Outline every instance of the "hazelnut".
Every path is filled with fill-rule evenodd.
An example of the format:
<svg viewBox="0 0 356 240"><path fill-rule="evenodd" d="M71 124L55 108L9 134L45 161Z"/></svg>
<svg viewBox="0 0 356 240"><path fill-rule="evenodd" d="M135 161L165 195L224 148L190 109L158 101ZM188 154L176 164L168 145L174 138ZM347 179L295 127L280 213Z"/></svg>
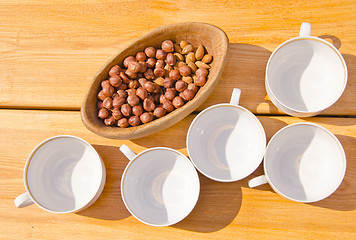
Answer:
<svg viewBox="0 0 356 240"><path fill-rule="evenodd" d="M109 71L109 75L112 76L118 75L120 73L121 69L118 65L116 65L112 67Z"/></svg>
<svg viewBox="0 0 356 240"><path fill-rule="evenodd" d="M160 49L159 49L157 50L156 51L156 58L162 60L164 60L165 59L167 54L164 50Z"/></svg>
<svg viewBox="0 0 356 240"><path fill-rule="evenodd" d="M147 57L150 58L154 58L156 54L156 51L154 47L146 47L144 51Z"/></svg>
<svg viewBox="0 0 356 240"><path fill-rule="evenodd" d="M138 126L141 122L140 123L140 118L137 116L131 116L128 120L129 125L134 126Z"/></svg>
<svg viewBox="0 0 356 240"><path fill-rule="evenodd" d="M147 123L153 120L154 117L152 116L154 115L148 112L143 113L140 117L140 119L142 123Z"/></svg>
<svg viewBox="0 0 356 240"><path fill-rule="evenodd" d="M143 109L142 105L135 105L137 106L133 106L132 109L132 114L136 116L139 116L143 114Z"/></svg>
<svg viewBox="0 0 356 240"><path fill-rule="evenodd" d="M170 40L166 40L162 42L162 44L161 48L166 52L173 52L174 50L174 43Z"/></svg>
<svg viewBox="0 0 356 240"><path fill-rule="evenodd" d="M114 108L121 108L122 105L126 102L125 98L121 97L116 97L113 99L113 103L112 104Z"/></svg>
<svg viewBox="0 0 356 240"><path fill-rule="evenodd" d="M166 113L166 110L162 107L158 107L154 110L153 115L158 118L159 118L163 117Z"/></svg>
<svg viewBox="0 0 356 240"><path fill-rule="evenodd" d="M122 71L121 73L120 71L120 76L122 80L123 83L127 84L129 81L129 79L127 75Z"/></svg>
<svg viewBox="0 0 356 240"><path fill-rule="evenodd" d="M157 60L155 66L155 68L164 68L165 64L166 63L162 60Z"/></svg>
<svg viewBox="0 0 356 240"><path fill-rule="evenodd" d="M195 94L198 90L198 86L194 83L190 83L190 85L189 83L187 89L190 90L192 90Z"/></svg>
<svg viewBox="0 0 356 240"><path fill-rule="evenodd" d="M156 84L152 82L148 81L144 84L144 88L150 93L155 93L153 92L157 91L157 86L158 88L160 87Z"/></svg>
<svg viewBox="0 0 356 240"><path fill-rule="evenodd" d="M161 94L159 98L159 103L163 104L166 100L167 102L167 100L163 94Z"/></svg>
<svg viewBox="0 0 356 240"><path fill-rule="evenodd" d="M125 90L121 90L121 89L117 91L117 93L118 97L122 97L122 98L126 99L128 95L126 91Z"/></svg>
<svg viewBox="0 0 356 240"><path fill-rule="evenodd" d="M139 82L136 80L130 80L129 84L128 82L128 87L130 88L134 88L135 89L139 87Z"/></svg>
<svg viewBox="0 0 356 240"><path fill-rule="evenodd" d="M111 85L109 80L105 80L101 82L101 86L102 88L109 87Z"/></svg>
<svg viewBox="0 0 356 240"><path fill-rule="evenodd" d="M156 62L155 58L148 58L146 62L149 68L154 68L156 63Z"/></svg>
<svg viewBox="0 0 356 240"><path fill-rule="evenodd" d="M107 97L106 96L103 91L102 89L98 94L97 97L98 99L103 100Z"/></svg>
<svg viewBox="0 0 356 240"><path fill-rule="evenodd" d="M131 116L132 109L130 105L128 104L123 104L121 107L121 112L123 115L123 116L127 117Z"/></svg>
<svg viewBox="0 0 356 240"><path fill-rule="evenodd" d="M177 96L173 99L172 103L175 108L179 108L183 106L184 104L184 102L182 98L183 97Z"/></svg>
<svg viewBox="0 0 356 240"><path fill-rule="evenodd" d="M129 96L133 94L136 94L136 89L130 88L131 89L127 89L126 91L128 95Z"/></svg>
<svg viewBox="0 0 356 240"><path fill-rule="evenodd" d="M141 64L135 61L131 61L130 63L129 61L128 67L128 71L133 72L131 73L136 73L140 71L141 69ZM129 76L131 75L127 74L127 72L125 72L125 73Z"/></svg>
<svg viewBox="0 0 356 240"><path fill-rule="evenodd" d="M200 86L200 87L205 85L206 81L206 77L202 76L203 75L198 75L196 78L194 83L198 86Z"/></svg>
<svg viewBox="0 0 356 240"><path fill-rule="evenodd" d="M163 83L163 87L165 88L169 88L173 87L174 82L172 78L168 77L164 79Z"/></svg>
<svg viewBox="0 0 356 240"><path fill-rule="evenodd" d="M148 111L149 112L154 110L155 109L155 105L153 101L148 98L146 98L143 102L143 106L144 110Z"/></svg>
<svg viewBox="0 0 356 240"><path fill-rule="evenodd" d="M169 77L176 81L177 79L178 81L181 77L181 76L178 70L173 69L173 71L172 69L169 73Z"/></svg>
<svg viewBox="0 0 356 240"><path fill-rule="evenodd" d="M154 75L157 77L163 77L165 74L165 69L163 68L157 68L157 66L154 70Z"/></svg>
<svg viewBox="0 0 356 240"><path fill-rule="evenodd" d="M180 96L184 99L182 100L188 101L194 98L195 94L196 93L192 90L186 89L182 92L181 92L179 96Z"/></svg>
<svg viewBox="0 0 356 240"><path fill-rule="evenodd" d="M145 78L149 80L154 80L155 78L154 74L152 69L147 69L147 70L144 74Z"/></svg>
<svg viewBox="0 0 356 240"><path fill-rule="evenodd" d="M108 117L109 115L109 111L105 108L103 108L99 110L98 113L98 117L102 119L104 119Z"/></svg>
<svg viewBox="0 0 356 240"><path fill-rule="evenodd" d="M164 97L168 100L172 101L176 95L176 91L175 90L171 90L167 89L164 95Z"/></svg>
<svg viewBox="0 0 356 240"><path fill-rule="evenodd" d="M118 88L118 90L126 90L127 88L127 84L122 83Z"/></svg>
<svg viewBox="0 0 356 240"><path fill-rule="evenodd" d="M136 62L136 58L133 56L129 56L125 58L123 63L126 68L128 68L129 64L129 63L133 61L134 62Z"/></svg>
<svg viewBox="0 0 356 240"><path fill-rule="evenodd" d="M127 118L122 118L119 120L118 121L117 125L122 128L127 128L129 125Z"/></svg>
<svg viewBox="0 0 356 240"><path fill-rule="evenodd" d="M178 69L181 76L187 76L191 75L191 71L190 67L186 65L183 65L178 68L180 69Z"/></svg>
<svg viewBox="0 0 356 240"><path fill-rule="evenodd" d="M162 77L158 77L155 81L154 79L154 83L155 83L160 86L163 86L164 78Z"/></svg>
<svg viewBox="0 0 356 240"><path fill-rule="evenodd" d="M196 72L195 74L198 76L200 76L198 75L202 76L206 77L208 74L208 70L204 68L199 68Z"/></svg>
<svg viewBox="0 0 356 240"><path fill-rule="evenodd" d="M99 111L102 107L102 103L104 102L100 101L97 101L97 108Z"/></svg>
<svg viewBox="0 0 356 240"><path fill-rule="evenodd" d="M147 79L143 78L139 78L138 81L140 86L143 87L144 83L147 82Z"/></svg>
<svg viewBox="0 0 356 240"><path fill-rule="evenodd" d="M136 91L136 95L141 99L143 100L147 98L148 94L146 89L142 87L139 87Z"/></svg>
<svg viewBox="0 0 356 240"><path fill-rule="evenodd" d="M146 61L146 54L143 52L138 52L136 55L136 57L137 61L142 62Z"/></svg>
<svg viewBox="0 0 356 240"><path fill-rule="evenodd" d="M122 81L121 77L118 75L113 75L115 76L111 76L109 79L110 84L115 87L117 87L121 85Z"/></svg>
<svg viewBox="0 0 356 240"><path fill-rule="evenodd" d="M115 119L112 115L111 117L104 119L104 121L105 125L109 126L114 124L115 123Z"/></svg>
<svg viewBox="0 0 356 240"><path fill-rule="evenodd" d="M187 87L187 83L183 82L185 81L180 80L178 81L177 81L175 85L175 89L179 92L180 92L184 91Z"/></svg>
<svg viewBox="0 0 356 240"><path fill-rule="evenodd" d="M138 96L134 94L132 94L127 97L127 101L131 106L135 106L139 104L140 101Z"/></svg>
<svg viewBox="0 0 356 240"><path fill-rule="evenodd" d="M137 77L137 73L135 72L133 72L128 69L128 70L125 71L125 73L128 77L132 79L136 79Z"/></svg>
<svg viewBox="0 0 356 240"><path fill-rule="evenodd" d="M139 72L142 73L146 72L148 67L148 64L145 62L139 62L139 63L141 66L141 68Z"/></svg>
<svg viewBox="0 0 356 240"><path fill-rule="evenodd" d="M112 96L115 90L113 86L112 88L111 84L109 87L102 88L104 89L102 90L105 95L105 96L110 97Z"/></svg>
<svg viewBox="0 0 356 240"><path fill-rule="evenodd" d="M111 109L113 106L113 99L110 97L108 97L104 99L103 102L103 107L107 109Z"/></svg>
<svg viewBox="0 0 356 240"><path fill-rule="evenodd" d="M122 118L123 116L120 110L116 108L115 107L112 111L112 115L116 121L117 120L118 120Z"/></svg>
<svg viewBox="0 0 356 240"><path fill-rule="evenodd" d="M172 112L174 109L174 107L171 101L167 101L163 103L162 106L167 112Z"/></svg>
<svg viewBox="0 0 356 240"><path fill-rule="evenodd" d="M166 63L172 66L176 64L176 57L172 54L174 53L168 53L166 59Z"/></svg>

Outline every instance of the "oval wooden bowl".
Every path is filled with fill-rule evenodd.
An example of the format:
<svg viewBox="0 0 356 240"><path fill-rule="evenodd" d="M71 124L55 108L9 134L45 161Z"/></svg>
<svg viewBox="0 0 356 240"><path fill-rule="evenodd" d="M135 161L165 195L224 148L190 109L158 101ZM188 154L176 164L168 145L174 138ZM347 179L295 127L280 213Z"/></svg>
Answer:
<svg viewBox="0 0 356 240"><path fill-rule="evenodd" d="M209 24L191 22L193 23L180 23L162 26L149 32L133 42L117 54L110 60L103 67L95 76L83 102L81 109L81 116L83 124L91 131L101 136L114 139L134 139L146 136L155 133L171 126L184 118L192 112L207 99L217 84L225 64L226 56L229 44L227 34L217 27ZM107 79L109 70L115 65L123 66L122 63L127 56L133 55L149 46L160 48L161 42L169 38L175 42L179 42L182 40L186 40L196 48L200 43L204 45L209 54L213 55L213 60L206 84L200 88L195 97L180 108L175 110L163 117L148 123L140 125L136 127L122 128L115 126L106 126L101 119L97 117L98 111L96 106L97 100L97 95L100 89L100 84L103 80Z"/></svg>

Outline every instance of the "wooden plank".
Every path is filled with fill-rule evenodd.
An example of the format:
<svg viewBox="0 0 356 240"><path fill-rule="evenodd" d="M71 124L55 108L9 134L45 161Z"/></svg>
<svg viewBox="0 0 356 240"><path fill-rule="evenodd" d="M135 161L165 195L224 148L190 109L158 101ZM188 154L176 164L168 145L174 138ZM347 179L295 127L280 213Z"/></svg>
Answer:
<svg viewBox="0 0 356 240"><path fill-rule="evenodd" d="M292 6L284 1L277 0L272 3L266 0L258 1L181 1L145 1L103 2L97 0L76 4L69 0L57 1L1 1L0 22L0 106L7 108L78 109L94 75L108 59L130 42L152 29L165 24L188 21L198 21L210 23L220 27L228 34L231 44L227 65L219 84L213 94L199 110L216 103L227 102L233 87L240 87L243 91L241 104L256 113L280 113L266 97L264 86L264 71L270 53L282 42L298 35L301 22L306 21L312 23L312 35L325 37L331 39L345 57L349 71L349 80L346 90L340 100L323 113L335 115L356 115L356 87L354 83L356 78L356 20L354 16L356 2L351 0L337 1L296 1Z"/></svg>
<svg viewBox="0 0 356 240"><path fill-rule="evenodd" d="M184 220L173 226L160 228L147 226L134 219L125 208L120 195L120 178L128 161L118 149L124 142L137 153L150 147L163 146L174 148L186 154L185 141L186 132L195 115L191 115L177 124L159 133L143 138L131 141L106 139L91 133L82 125L79 112L74 111L0 110L0 150L0 239L109 239L113 238L128 239L284 239L355 239L356 209L356 123L355 118L330 118L324 117L303 119L288 117L259 117L266 131L267 139L280 129L288 124L307 120L322 125L334 133L340 140L345 150L348 164L345 178L338 190L328 198L319 202L310 204L298 203L280 197L266 185L250 190L247 185L248 180L264 172L261 166L250 176L243 180L231 183L221 183L210 180L200 174L201 186L200 198L193 212ZM20 210L14 206L13 199L25 191L22 178L24 164L29 153L41 141L49 137L60 134L71 134L82 138L91 143L103 158L107 171L107 181L103 192L99 199L88 209L76 214L50 214L34 205Z"/></svg>

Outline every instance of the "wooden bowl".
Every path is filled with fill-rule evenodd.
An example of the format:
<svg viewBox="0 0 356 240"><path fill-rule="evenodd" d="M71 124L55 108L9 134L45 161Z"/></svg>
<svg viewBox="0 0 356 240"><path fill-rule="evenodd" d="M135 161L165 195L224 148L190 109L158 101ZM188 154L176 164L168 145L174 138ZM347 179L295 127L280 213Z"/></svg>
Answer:
<svg viewBox="0 0 356 240"><path fill-rule="evenodd" d="M114 139L134 139L146 136L155 133L171 126L184 118L192 112L207 99L217 84L222 72L225 62L229 43L226 33L217 27L209 24L191 22L193 23L180 23L162 26L149 32L132 43L123 49L104 65L104 66L95 76L83 102L81 109L81 115L83 124L91 131L101 136ZM98 118L97 101L97 95L100 90L101 82L108 78L108 71L115 65L123 66L122 63L127 56L133 55L149 46L160 48L162 41L169 39L175 42L179 42L185 39L195 47L202 43L209 54L213 55L213 60L206 84L200 88L195 97L180 108L176 109L163 117L135 127L122 128L115 126L106 126L101 119Z"/></svg>

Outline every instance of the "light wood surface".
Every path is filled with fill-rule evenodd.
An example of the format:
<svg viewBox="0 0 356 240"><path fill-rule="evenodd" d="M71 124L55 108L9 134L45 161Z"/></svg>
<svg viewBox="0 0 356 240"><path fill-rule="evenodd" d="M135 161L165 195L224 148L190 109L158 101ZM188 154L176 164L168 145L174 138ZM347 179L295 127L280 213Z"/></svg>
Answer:
<svg viewBox="0 0 356 240"><path fill-rule="evenodd" d="M0 1L0 203L0 239L192 239L356 239L356 44L356 4L355 0L273 1L219 1L215 0L181 1L110 1L92 0L88 1L56 0L43 1L27 0ZM137 153L151 147L162 146L171 147L187 155L185 140L187 130L196 113L192 114L169 128L150 136L133 140L117 140L101 137L87 130L82 123L79 110L93 77L108 60L131 42L148 32L162 25L180 22L205 22L218 26L226 32L231 43L229 48L226 65L218 85L210 96L196 112L217 103L229 102L233 87L242 88L240 104L257 114L266 132L267 141L281 128L289 124L302 121L313 122L325 127L336 135L345 149L347 160L347 168L345 178L337 191L325 200L309 204L292 202L278 195L267 184L251 190L246 181L263 173L262 166L244 180L231 183L221 183L210 180L200 174L201 192L197 205L189 216L178 224L168 227L153 227L145 225L131 216L124 206L120 193L120 182L122 173L128 161L117 148L125 143ZM268 99L264 86L264 74L266 63L272 51L285 40L297 36L302 22L311 22L313 36L319 36L333 43L343 55L347 64L349 75L346 90L338 102L324 112L322 116L301 119L283 115ZM34 205L21 209L15 208L14 199L25 190L23 179L23 169L27 157L33 148L44 139L61 134L72 134L90 142L103 158L107 172L107 181L102 195L90 208L75 214L51 214Z"/></svg>

